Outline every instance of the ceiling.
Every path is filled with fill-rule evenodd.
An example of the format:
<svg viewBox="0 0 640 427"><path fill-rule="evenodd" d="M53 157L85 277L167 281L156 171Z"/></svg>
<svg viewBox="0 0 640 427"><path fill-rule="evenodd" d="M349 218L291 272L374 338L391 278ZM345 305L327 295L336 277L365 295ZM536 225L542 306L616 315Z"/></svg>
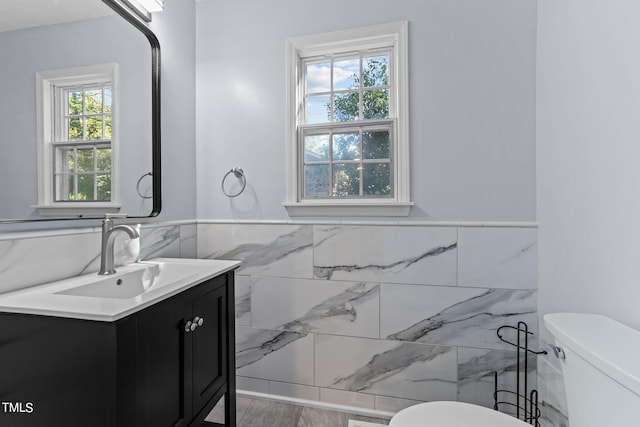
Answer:
<svg viewBox="0 0 640 427"><path fill-rule="evenodd" d="M74 21L114 14L112 10L100 0L0 0L0 32L5 31L9 31L26 28Z"/></svg>

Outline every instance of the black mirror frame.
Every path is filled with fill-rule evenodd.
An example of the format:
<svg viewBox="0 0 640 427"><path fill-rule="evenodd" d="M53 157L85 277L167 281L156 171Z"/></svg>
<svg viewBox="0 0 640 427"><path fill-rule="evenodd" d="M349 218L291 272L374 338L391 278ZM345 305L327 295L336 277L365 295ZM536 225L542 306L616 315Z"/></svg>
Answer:
<svg viewBox="0 0 640 427"><path fill-rule="evenodd" d="M160 62L160 46L159 41L155 35L147 25L140 20L134 12L118 0L102 0L103 2L145 35L151 46L152 60L152 76L151 80L152 88L152 189L153 204L151 213L147 216L127 216L127 218L145 218L158 216L162 208L161 191L161 85Z"/></svg>

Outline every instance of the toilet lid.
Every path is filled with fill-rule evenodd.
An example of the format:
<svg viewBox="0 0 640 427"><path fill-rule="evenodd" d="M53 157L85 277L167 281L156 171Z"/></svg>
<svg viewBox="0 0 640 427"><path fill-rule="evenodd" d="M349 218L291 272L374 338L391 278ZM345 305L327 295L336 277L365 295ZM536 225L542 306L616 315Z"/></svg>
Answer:
<svg viewBox="0 0 640 427"><path fill-rule="evenodd" d="M389 427L502 427L516 427L531 426L523 421L497 411L479 406L460 402L453 402L443 401L441 402L429 402L416 405L407 408L397 413L391 420Z"/></svg>

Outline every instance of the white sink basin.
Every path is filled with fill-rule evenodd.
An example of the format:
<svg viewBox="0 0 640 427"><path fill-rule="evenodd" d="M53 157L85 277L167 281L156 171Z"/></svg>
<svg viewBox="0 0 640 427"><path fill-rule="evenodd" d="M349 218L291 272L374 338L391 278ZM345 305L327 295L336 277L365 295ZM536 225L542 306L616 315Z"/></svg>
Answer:
<svg viewBox="0 0 640 427"><path fill-rule="evenodd" d="M161 258L119 267L114 275L101 276L94 273L54 282L0 295L0 311L19 313L36 314L104 321L114 321L160 301L239 266L240 261L183 259Z"/></svg>
<svg viewBox="0 0 640 427"><path fill-rule="evenodd" d="M207 269L209 265L178 264L174 262L156 262L152 263L139 263L140 269L128 272L107 276L94 276L92 281L88 284L74 287L55 293L59 295L71 295L98 298L123 299L129 299L160 288L197 275L203 270Z"/></svg>

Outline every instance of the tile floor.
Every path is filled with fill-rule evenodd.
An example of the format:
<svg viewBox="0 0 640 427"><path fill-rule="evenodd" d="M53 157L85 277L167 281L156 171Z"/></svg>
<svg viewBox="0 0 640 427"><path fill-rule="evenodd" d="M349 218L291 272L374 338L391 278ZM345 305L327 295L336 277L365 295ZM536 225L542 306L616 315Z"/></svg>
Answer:
<svg viewBox="0 0 640 427"><path fill-rule="evenodd" d="M385 419L373 418L322 409L300 406L270 401L237 397L237 427L347 427L350 419L386 425L390 422ZM207 416L206 421L224 423L224 412L223 401Z"/></svg>

